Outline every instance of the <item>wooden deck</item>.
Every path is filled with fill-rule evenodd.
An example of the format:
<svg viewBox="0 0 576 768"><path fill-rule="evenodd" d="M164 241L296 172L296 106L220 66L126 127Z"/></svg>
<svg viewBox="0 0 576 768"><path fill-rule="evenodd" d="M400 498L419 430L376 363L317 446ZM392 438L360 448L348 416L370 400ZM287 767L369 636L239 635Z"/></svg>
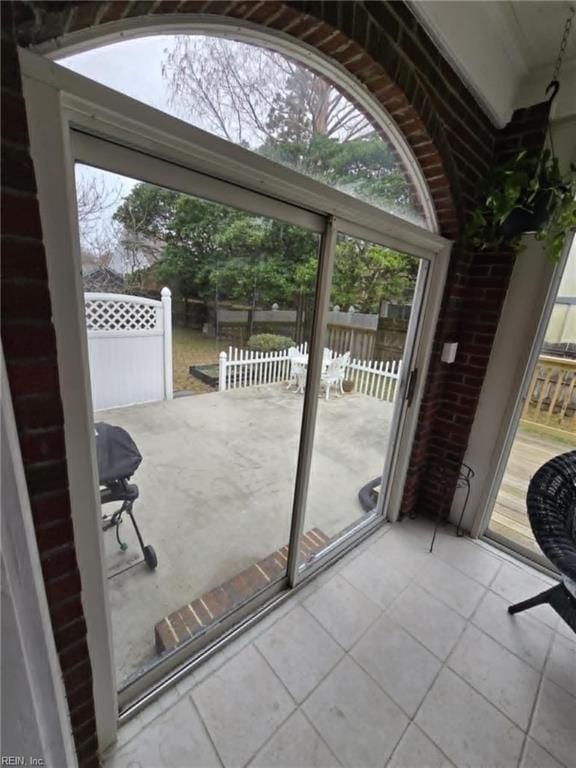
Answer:
<svg viewBox="0 0 576 768"><path fill-rule="evenodd" d="M568 442L557 441L552 437L536 435L520 427L514 441L502 483L495 504L489 529L498 534L530 551L542 554L533 537L526 511L525 499L529 481L542 464L557 455L572 449Z"/></svg>

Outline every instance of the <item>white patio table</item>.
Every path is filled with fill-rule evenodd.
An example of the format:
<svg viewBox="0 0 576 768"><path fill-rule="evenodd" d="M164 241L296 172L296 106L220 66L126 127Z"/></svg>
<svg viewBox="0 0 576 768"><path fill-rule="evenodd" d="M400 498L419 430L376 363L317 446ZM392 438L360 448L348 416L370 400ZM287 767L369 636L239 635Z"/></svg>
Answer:
<svg viewBox="0 0 576 768"><path fill-rule="evenodd" d="M296 393L303 393L305 389L305 385L307 372L308 358L308 353L300 353L291 357L291 363L296 367L297 371L296 375L297 381L297 386ZM322 367L322 373L324 373L328 367L332 359L332 351L328 348L324 348L323 352Z"/></svg>

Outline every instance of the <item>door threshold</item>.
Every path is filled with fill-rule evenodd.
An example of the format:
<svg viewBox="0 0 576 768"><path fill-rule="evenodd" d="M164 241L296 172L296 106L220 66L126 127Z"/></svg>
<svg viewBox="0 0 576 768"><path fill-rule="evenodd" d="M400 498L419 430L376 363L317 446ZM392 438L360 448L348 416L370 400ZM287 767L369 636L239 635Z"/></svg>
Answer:
<svg viewBox="0 0 576 768"><path fill-rule="evenodd" d="M137 715L151 703L209 659L269 615L273 611L286 601L290 599L319 575L386 525L387 520L379 515L363 521L333 546L324 551L326 557L321 557L302 572L298 582L292 587L288 587L287 579L280 580L276 586L275 594L262 602L255 610L246 614L243 619L234 621L234 613L223 620L220 626L227 626L225 630L218 632L218 625L213 626L214 636L194 653L190 654L186 660L168 670L154 682L144 687L141 693L121 707L118 717L119 727ZM250 605L237 608L236 616L250 610ZM144 682L145 675L135 683Z"/></svg>
<svg viewBox="0 0 576 768"><path fill-rule="evenodd" d="M551 562L543 555L539 555L504 537L498 534L488 530L480 537L479 541L484 542L497 549L509 555L514 559L539 571L551 578L558 580L560 575Z"/></svg>

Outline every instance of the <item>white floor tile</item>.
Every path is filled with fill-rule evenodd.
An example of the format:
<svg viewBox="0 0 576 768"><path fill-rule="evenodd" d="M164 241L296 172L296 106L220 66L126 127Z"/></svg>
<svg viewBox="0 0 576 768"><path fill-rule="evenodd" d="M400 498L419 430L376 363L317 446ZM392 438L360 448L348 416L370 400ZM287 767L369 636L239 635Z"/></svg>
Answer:
<svg viewBox="0 0 576 768"><path fill-rule="evenodd" d="M560 619L556 628L559 634L573 641L575 640L576 636L573 629L567 624L564 620Z"/></svg>
<svg viewBox="0 0 576 768"><path fill-rule="evenodd" d="M148 724L162 713L162 709L157 701L153 701L137 715L124 724L119 727L115 747L117 751L119 749L130 741L145 728Z"/></svg>
<svg viewBox="0 0 576 768"><path fill-rule="evenodd" d="M527 613L511 616L507 611L509 601L491 592L488 592L472 619L473 623L540 672L543 667L553 634L551 629L542 623L530 617Z"/></svg>
<svg viewBox="0 0 576 768"><path fill-rule="evenodd" d="M176 686L168 689L161 695L157 701L163 713L164 712L170 710L182 697L178 690Z"/></svg>
<svg viewBox="0 0 576 768"><path fill-rule="evenodd" d="M453 764L448 759L428 737L415 725L411 724L406 731L386 768L453 768Z"/></svg>
<svg viewBox="0 0 576 768"><path fill-rule="evenodd" d="M531 730L530 735L558 760L568 768L574 768L576 764L576 699L549 679L545 679L541 689Z"/></svg>
<svg viewBox="0 0 576 768"><path fill-rule="evenodd" d="M250 768L294 768L304 765L308 768L339 768L340 764L322 739L306 719L299 709L283 724L266 745L262 749L250 764Z"/></svg>
<svg viewBox="0 0 576 768"><path fill-rule="evenodd" d="M415 578L417 582L433 595L466 618L472 615L485 592L485 588L477 582L466 576L461 572L433 557L421 570L417 572Z"/></svg>
<svg viewBox="0 0 576 768"><path fill-rule="evenodd" d="M369 599L344 579L336 575L304 602L304 606L347 651L354 644L381 613L381 608Z"/></svg>
<svg viewBox="0 0 576 768"><path fill-rule="evenodd" d="M197 765L203 768L220 768L220 761L189 698L185 697L146 727L138 736L116 752L105 764L105 768L182 768L189 765Z"/></svg>
<svg viewBox="0 0 576 768"><path fill-rule="evenodd" d="M448 669L443 669L419 711L415 721L424 731L459 768L510 768L518 763L523 742L523 732L453 672Z"/></svg>
<svg viewBox="0 0 576 768"><path fill-rule="evenodd" d="M469 626L463 634L449 660L449 666L525 731L527 729L538 689L540 674L497 642L473 626Z"/></svg>
<svg viewBox="0 0 576 768"><path fill-rule="evenodd" d="M298 589L297 593L293 596L296 602L303 603L327 583L332 580L345 564L348 560L347 556L340 561L334 564L334 566L313 576L308 583ZM349 559L351 563L353 558Z"/></svg>
<svg viewBox="0 0 576 768"><path fill-rule="evenodd" d="M309 694L343 655L343 650L311 615L302 606L297 606L255 641L256 645L296 700L300 702Z"/></svg>
<svg viewBox="0 0 576 768"><path fill-rule="evenodd" d="M194 689L192 695L222 760L226 768L242 768L294 708L293 702L266 662L252 646L248 646Z"/></svg>
<svg viewBox="0 0 576 768"><path fill-rule="evenodd" d="M540 746L537 742L528 737L525 753L521 764L521 768L563 768L562 764L560 763Z"/></svg>
<svg viewBox="0 0 576 768"><path fill-rule="evenodd" d="M247 646L261 633L265 631L265 627L268 622L273 623L280 618L286 606L281 605L274 614L274 619L270 616L255 625L235 639L223 647L179 681L176 687L180 695L188 693L201 682L206 679Z"/></svg>
<svg viewBox="0 0 576 768"><path fill-rule="evenodd" d="M452 528L440 528L433 556L428 553L433 527L427 520L396 524L330 569L240 638L223 649L120 730L117 748L103 757L106 768L246 768L372 768L517 768L523 742L522 727L527 727L534 699L538 696L520 767L524 768L576 768L576 644L573 632L547 607L510 617L507 606L547 588L551 582L531 569L495 555L489 547L455 537ZM537 694L541 671L545 676ZM297 711L293 699L303 702Z"/></svg>
<svg viewBox="0 0 576 768"><path fill-rule="evenodd" d="M394 703L350 657L346 656L313 693L303 705L303 710L345 768L382 768L398 742L408 722L407 718Z"/></svg>
<svg viewBox="0 0 576 768"><path fill-rule="evenodd" d="M389 695L412 717L429 688L441 665L437 659L392 619L384 614L351 651L352 655L383 689Z"/></svg>
<svg viewBox="0 0 576 768"><path fill-rule="evenodd" d="M367 597L382 608L386 608L409 583L411 578L406 574L380 560L370 552L365 552L362 556L356 559L342 570L341 574L346 580L363 593ZM386 541L390 533L381 540Z"/></svg>
<svg viewBox="0 0 576 768"><path fill-rule="evenodd" d="M495 556L490 554L476 544L465 537L447 536L437 537L434 549L434 555L446 563L461 571L470 577L486 586L490 584L503 564L502 560Z"/></svg>
<svg viewBox="0 0 576 768"><path fill-rule="evenodd" d="M443 603L437 600L418 585L414 583L410 585L394 602L386 613L399 623L440 659L445 660L456 643L466 624L465 619Z"/></svg>
<svg viewBox="0 0 576 768"><path fill-rule="evenodd" d="M377 558L385 567L395 569L412 576L418 571L429 558L429 539L427 535L423 536L417 536L395 523L391 531L370 547L369 552ZM431 539L432 531L429 533ZM406 525L402 522L401 526Z"/></svg>
<svg viewBox="0 0 576 768"><path fill-rule="evenodd" d="M545 669L545 675L569 693L576 697L576 643L556 633Z"/></svg>
<svg viewBox="0 0 576 768"><path fill-rule="evenodd" d="M491 590L502 596L511 604L523 601L534 596L547 589L552 585L552 581L543 575L537 575L537 572L505 563L490 586ZM558 623L558 614L548 605L541 605L529 610L531 617L537 619L554 628Z"/></svg>

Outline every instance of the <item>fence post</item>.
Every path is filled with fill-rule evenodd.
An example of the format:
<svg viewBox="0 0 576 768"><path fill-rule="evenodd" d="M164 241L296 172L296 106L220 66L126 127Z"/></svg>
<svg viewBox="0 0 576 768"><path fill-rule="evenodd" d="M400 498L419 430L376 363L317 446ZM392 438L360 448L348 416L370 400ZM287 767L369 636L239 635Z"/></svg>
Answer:
<svg viewBox="0 0 576 768"><path fill-rule="evenodd" d="M226 391L226 377L227 357L226 352L222 351L219 356L219 391Z"/></svg>
<svg viewBox="0 0 576 768"><path fill-rule="evenodd" d="M171 292L169 288L163 287L161 291L161 296L163 312L164 368L165 392L165 399L169 400L173 398L173 370L172 347L172 305Z"/></svg>

